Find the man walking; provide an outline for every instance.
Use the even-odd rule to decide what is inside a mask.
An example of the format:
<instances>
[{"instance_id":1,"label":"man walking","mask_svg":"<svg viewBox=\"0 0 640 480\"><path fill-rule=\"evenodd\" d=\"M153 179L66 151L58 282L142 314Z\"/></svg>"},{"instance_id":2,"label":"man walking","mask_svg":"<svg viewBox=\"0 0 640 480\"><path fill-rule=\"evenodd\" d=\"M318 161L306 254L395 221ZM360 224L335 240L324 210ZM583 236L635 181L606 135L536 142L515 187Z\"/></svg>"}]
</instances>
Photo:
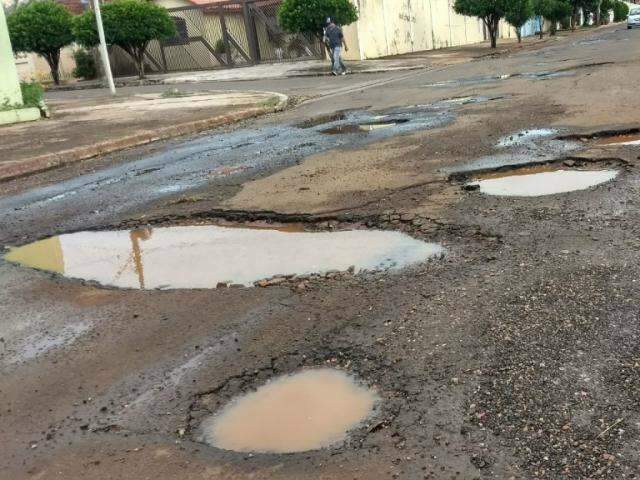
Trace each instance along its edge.
<instances>
[{"instance_id":1,"label":"man walking","mask_svg":"<svg viewBox=\"0 0 640 480\"><path fill-rule=\"evenodd\" d=\"M345 75L347 70L342 60L341 56L343 45L346 52L348 51L348 47L345 41L341 28L336 25L331 19L328 19L328 24L325 30L325 35L331 53L332 67L332 75Z\"/></svg>"}]
</instances>

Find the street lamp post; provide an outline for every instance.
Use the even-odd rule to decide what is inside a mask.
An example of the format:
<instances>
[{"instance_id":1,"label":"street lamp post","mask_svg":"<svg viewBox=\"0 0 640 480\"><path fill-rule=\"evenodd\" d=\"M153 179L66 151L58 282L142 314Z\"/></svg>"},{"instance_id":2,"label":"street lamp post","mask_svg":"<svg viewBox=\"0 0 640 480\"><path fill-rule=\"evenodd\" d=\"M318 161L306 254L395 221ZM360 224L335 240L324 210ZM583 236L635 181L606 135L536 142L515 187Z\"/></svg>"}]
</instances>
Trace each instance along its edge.
<instances>
[{"instance_id":1,"label":"street lamp post","mask_svg":"<svg viewBox=\"0 0 640 480\"><path fill-rule=\"evenodd\" d=\"M109 60L101 14L99 0L92 0L97 27L98 34L100 43L99 47L103 68L111 94L116 96L116 91L111 69Z\"/></svg>"}]
</instances>

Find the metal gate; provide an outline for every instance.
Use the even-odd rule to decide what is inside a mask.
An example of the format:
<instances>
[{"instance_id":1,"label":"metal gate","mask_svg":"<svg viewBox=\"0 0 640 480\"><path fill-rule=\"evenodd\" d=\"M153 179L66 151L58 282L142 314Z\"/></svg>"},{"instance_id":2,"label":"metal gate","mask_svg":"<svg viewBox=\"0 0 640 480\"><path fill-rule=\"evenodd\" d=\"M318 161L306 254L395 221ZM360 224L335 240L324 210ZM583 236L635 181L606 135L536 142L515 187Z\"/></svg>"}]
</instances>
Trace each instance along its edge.
<instances>
[{"instance_id":1,"label":"metal gate","mask_svg":"<svg viewBox=\"0 0 640 480\"><path fill-rule=\"evenodd\" d=\"M152 73L204 70L250 65L265 62L281 62L322 58L324 53L320 39L301 34L286 34L278 24L277 10L282 0L230 0L210 4L167 9L176 26L176 36L167 40L150 42L145 56L145 72ZM110 58L114 76L136 75L135 63L120 47L113 46L110 50Z\"/></svg>"}]
</instances>

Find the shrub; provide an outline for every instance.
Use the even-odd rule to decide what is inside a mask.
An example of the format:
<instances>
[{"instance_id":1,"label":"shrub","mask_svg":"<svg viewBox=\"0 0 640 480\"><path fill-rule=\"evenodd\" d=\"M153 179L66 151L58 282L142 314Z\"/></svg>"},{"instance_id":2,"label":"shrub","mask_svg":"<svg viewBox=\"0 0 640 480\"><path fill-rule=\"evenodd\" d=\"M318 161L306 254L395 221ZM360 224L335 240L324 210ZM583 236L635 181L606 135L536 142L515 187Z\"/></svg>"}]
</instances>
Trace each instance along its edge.
<instances>
[{"instance_id":1,"label":"shrub","mask_svg":"<svg viewBox=\"0 0 640 480\"><path fill-rule=\"evenodd\" d=\"M135 62L139 78L144 78L144 56L150 41L167 39L176 36L176 27L166 9L146 0L115 0L102 6L102 15L106 41L109 45L117 45L130 55ZM87 11L82 15L75 18L73 29L77 41L85 47L91 47L99 43L95 19L93 11Z\"/></svg>"},{"instance_id":2,"label":"shrub","mask_svg":"<svg viewBox=\"0 0 640 480\"><path fill-rule=\"evenodd\" d=\"M358 18L358 14L356 8L350 0L284 0L278 10L278 17L280 25L288 32L293 33L308 33L320 36L326 23L326 19L331 18L337 25L347 25L355 22Z\"/></svg>"},{"instance_id":3,"label":"shrub","mask_svg":"<svg viewBox=\"0 0 640 480\"><path fill-rule=\"evenodd\" d=\"M616 1L613 5L614 21L619 22L626 20L629 12L629 8L624 2L620 1Z\"/></svg>"},{"instance_id":4,"label":"shrub","mask_svg":"<svg viewBox=\"0 0 640 480\"><path fill-rule=\"evenodd\" d=\"M225 43L223 39L218 39L215 43L213 48L215 53L220 54L224 54L226 51L226 47Z\"/></svg>"},{"instance_id":5,"label":"shrub","mask_svg":"<svg viewBox=\"0 0 640 480\"><path fill-rule=\"evenodd\" d=\"M36 82L21 82L20 84L24 107L40 107L44 97L44 91L43 86Z\"/></svg>"},{"instance_id":6,"label":"shrub","mask_svg":"<svg viewBox=\"0 0 640 480\"><path fill-rule=\"evenodd\" d=\"M93 55L87 51L81 49L74 51L74 54L73 54L76 66L73 71L74 77L88 80L97 78L97 71L95 59Z\"/></svg>"},{"instance_id":7,"label":"shrub","mask_svg":"<svg viewBox=\"0 0 640 480\"><path fill-rule=\"evenodd\" d=\"M43 57L47 62L50 68L52 78L55 84L59 84L59 72L60 50L73 42L72 21L72 16L66 8L52 0L36 0L18 6L7 16L7 23L12 47L15 52L33 52Z\"/></svg>"}]
</instances>

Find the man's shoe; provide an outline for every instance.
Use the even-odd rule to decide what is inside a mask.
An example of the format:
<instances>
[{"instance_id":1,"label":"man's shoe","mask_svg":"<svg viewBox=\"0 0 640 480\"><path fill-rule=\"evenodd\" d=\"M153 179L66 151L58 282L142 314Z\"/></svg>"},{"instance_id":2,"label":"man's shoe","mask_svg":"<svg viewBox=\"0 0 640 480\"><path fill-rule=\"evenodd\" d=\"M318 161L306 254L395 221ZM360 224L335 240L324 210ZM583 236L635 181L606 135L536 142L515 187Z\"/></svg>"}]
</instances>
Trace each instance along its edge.
<instances>
[{"instance_id":1,"label":"man's shoe","mask_svg":"<svg viewBox=\"0 0 640 480\"><path fill-rule=\"evenodd\" d=\"M342 76L343 74L343 76L347 74L346 70L345 72L344 70L341 74Z\"/></svg>"},{"instance_id":2,"label":"man's shoe","mask_svg":"<svg viewBox=\"0 0 640 480\"><path fill-rule=\"evenodd\" d=\"M333 76L337 76L338 74L334 71L331 72Z\"/></svg>"}]
</instances>

